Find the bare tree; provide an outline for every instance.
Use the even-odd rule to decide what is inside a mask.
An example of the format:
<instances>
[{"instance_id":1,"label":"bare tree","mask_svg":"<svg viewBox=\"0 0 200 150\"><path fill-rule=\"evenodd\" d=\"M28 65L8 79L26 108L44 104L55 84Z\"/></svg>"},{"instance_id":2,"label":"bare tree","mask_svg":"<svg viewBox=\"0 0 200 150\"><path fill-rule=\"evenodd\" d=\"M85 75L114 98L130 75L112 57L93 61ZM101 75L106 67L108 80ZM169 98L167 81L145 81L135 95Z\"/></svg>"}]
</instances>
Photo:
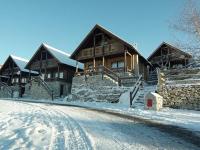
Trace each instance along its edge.
<instances>
[{"instance_id":1,"label":"bare tree","mask_svg":"<svg viewBox=\"0 0 200 150\"><path fill-rule=\"evenodd\" d=\"M176 39L176 45L177 45L181 48L192 53L192 54L196 54L193 56L195 56L200 57L200 54L196 56L197 52L200 53L200 11L199 1L193 0L186 0L185 6L181 12L178 17L177 17L172 21L170 21L170 28L177 32L174 32ZM177 38L178 37L180 38Z\"/></svg>"}]
</instances>

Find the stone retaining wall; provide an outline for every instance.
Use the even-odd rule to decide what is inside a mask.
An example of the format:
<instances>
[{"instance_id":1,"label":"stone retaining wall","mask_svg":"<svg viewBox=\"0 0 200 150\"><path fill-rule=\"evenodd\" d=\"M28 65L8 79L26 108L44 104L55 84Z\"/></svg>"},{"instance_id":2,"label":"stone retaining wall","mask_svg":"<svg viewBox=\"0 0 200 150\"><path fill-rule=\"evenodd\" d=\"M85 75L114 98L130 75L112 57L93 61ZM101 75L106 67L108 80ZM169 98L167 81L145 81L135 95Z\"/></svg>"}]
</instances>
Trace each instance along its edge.
<instances>
[{"instance_id":1,"label":"stone retaining wall","mask_svg":"<svg viewBox=\"0 0 200 150\"><path fill-rule=\"evenodd\" d=\"M1 88L0 86L0 98L11 98L11 94L8 92L7 88L6 88L2 86Z\"/></svg>"},{"instance_id":2,"label":"stone retaining wall","mask_svg":"<svg viewBox=\"0 0 200 150\"><path fill-rule=\"evenodd\" d=\"M37 99L35 100L40 99L49 99L51 100L52 98L50 94L46 91L42 85L37 82L33 81L32 82L31 86L30 87L30 83L26 84L25 88L25 92L24 97L27 97L33 99Z\"/></svg>"},{"instance_id":3,"label":"stone retaining wall","mask_svg":"<svg viewBox=\"0 0 200 150\"><path fill-rule=\"evenodd\" d=\"M164 106L175 108L188 109L196 110L200 110L200 85L198 84L194 85L196 84L191 85L185 84L177 84L173 85L165 85L161 86L158 90L158 92L162 97L163 95L164 100L163 102Z\"/></svg>"},{"instance_id":4,"label":"stone retaining wall","mask_svg":"<svg viewBox=\"0 0 200 150\"><path fill-rule=\"evenodd\" d=\"M72 87L72 99L74 100L93 101L97 101L118 102L119 100L120 95L125 92L130 88L120 87L118 85L118 83L117 83L108 77L104 77L103 81L101 75L95 75L93 76L88 76L86 81L85 79L85 76L77 76L73 78Z\"/></svg>"},{"instance_id":5,"label":"stone retaining wall","mask_svg":"<svg viewBox=\"0 0 200 150\"><path fill-rule=\"evenodd\" d=\"M34 99L50 99L50 100L52 99L52 95L49 93L48 92L41 84L33 80L32 83L31 87L30 84L27 84L25 88L25 92L24 97L26 97ZM71 84L65 82L57 81L52 81L50 82L46 82L50 89L53 90L54 96L54 98L56 98L60 97L60 85L63 85L63 96L66 96L70 94L71 92Z\"/></svg>"}]
</instances>

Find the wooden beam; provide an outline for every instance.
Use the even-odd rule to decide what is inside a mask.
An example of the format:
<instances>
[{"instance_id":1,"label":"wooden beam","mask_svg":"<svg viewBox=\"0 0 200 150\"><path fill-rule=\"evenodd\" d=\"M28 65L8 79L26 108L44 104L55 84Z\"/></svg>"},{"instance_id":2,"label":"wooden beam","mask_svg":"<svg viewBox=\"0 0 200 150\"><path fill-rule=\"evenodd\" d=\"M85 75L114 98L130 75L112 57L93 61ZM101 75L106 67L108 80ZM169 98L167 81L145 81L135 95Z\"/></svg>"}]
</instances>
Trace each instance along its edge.
<instances>
[{"instance_id":1,"label":"wooden beam","mask_svg":"<svg viewBox=\"0 0 200 150\"><path fill-rule=\"evenodd\" d=\"M134 56L133 54L132 57L132 66L133 66L132 70L136 69L135 68L135 64L134 59L135 61Z\"/></svg>"},{"instance_id":2,"label":"wooden beam","mask_svg":"<svg viewBox=\"0 0 200 150\"><path fill-rule=\"evenodd\" d=\"M58 69L57 67L58 71L57 69L58 73L57 71L58 75L57 78L59 78L60 74L60 67L58 63Z\"/></svg>"},{"instance_id":3,"label":"wooden beam","mask_svg":"<svg viewBox=\"0 0 200 150\"><path fill-rule=\"evenodd\" d=\"M133 70L133 66L132 59L133 59L131 53L130 54L127 50L127 54L131 57L131 70Z\"/></svg>"},{"instance_id":4,"label":"wooden beam","mask_svg":"<svg viewBox=\"0 0 200 150\"><path fill-rule=\"evenodd\" d=\"M78 71L78 61L76 61L76 74Z\"/></svg>"},{"instance_id":5,"label":"wooden beam","mask_svg":"<svg viewBox=\"0 0 200 150\"><path fill-rule=\"evenodd\" d=\"M102 36L103 45L102 50L102 54L104 57L104 52L105 40L105 35L103 33Z\"/></svg>"},{"instance_id":6,"label":"wooden beam","mask_svg":"<svg viewBox=\"0 0 200 150\"><path fill-rule=\"evenodd\" d=\"M93 59L93 66L94 70L96 66L96 62L94 57Z\"/></svg>"},{"instance_id":7,"label":"wooden beam","mask_svg":"<svg viewBox=\"0 0 200 150\"><path fill-rule=\"evenodd\" d=\"M124 72L127 72L127 58L126 53L127 55L127 50L125 50L124 55Z\"/></svg>"},{"instance_id":8,"label":"wooden beam","mask_svg":"<svg viewBox=\"0 0 200 150\"><path fill-rule=\"evenodd\" d=\"M136 61L137 69L137 74L139 75L140 74L139 61L139 57L137 53L136 57Z\"/></svg>"},{"instance_id":9,"label":"wooden beam","mask_svg":"<svg viewBox=\"0 0 200 150\"><path fill-rule=\"evenodd\" d=\"M47 51L45 54L45 79L47 79L47 60L48 62L47 57Z\"/></svg>"},{"instance_id":10,"label":"wooden beam","mask_svg":"<svg viewBox=\"0 0 200 150\"><path fill-rule=\"evenodd\" d=\"M104 59L102 61L102 65L105 66L105 60L104 55L102 59Z\"/></svg>"},{"instance_id":11,"label":"wooden beam","mask_svg":"<svg viewBox=\"0 0 200 150\"><path fill-rule=\"evenodd\" d=\"M96 38L94 33L93 40L93 57L95 57L95 52L96 42Z\"/></svg>"},{"instance_id":12,"label":"wooden beam","mask_svg":"<svg viewBox=\"0 0 200 150\"><path fill-rule=\"evenodd\" d=\"M40 72L39 72L41 76L42 66L42 51L40 54Z\"/></svg>"}]
</instances>

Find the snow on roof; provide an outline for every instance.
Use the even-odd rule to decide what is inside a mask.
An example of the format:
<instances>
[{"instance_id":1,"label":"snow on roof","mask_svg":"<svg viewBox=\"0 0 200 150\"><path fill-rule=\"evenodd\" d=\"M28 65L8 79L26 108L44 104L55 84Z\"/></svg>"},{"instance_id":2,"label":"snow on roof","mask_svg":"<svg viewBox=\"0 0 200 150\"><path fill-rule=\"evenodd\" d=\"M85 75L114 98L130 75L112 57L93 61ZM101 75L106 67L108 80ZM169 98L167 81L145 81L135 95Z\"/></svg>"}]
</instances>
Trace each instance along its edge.
<instances>
[{"instance_id":1,"label":"snow on roof","mask_svg":"<svg viewBox=\"0 0 200 150\"><path fill-rule=\"evenodd\" d=\"M73 67L76 67L76 61L68 57L70 57L70 54L67 53L57 49L53 47L48 45L49 44L42 43L45 48L55 57L62 63ZM83 69L83 64L81 63L79 63L79 68Z\"/></svg>"},{"instance_id":2,"label":"snow on roof","mask_svg":"<svg viewBox=\"0 0 200 150\"><path fill-rule=\"evenodd\" d=\"M25 72L29 72L29 70L27 69L25 69L25 67L27 64L29 60L16 56L12 55L10 55L10 56L16 64L20 69L21 71ZM35 71L31 71L31 73L38 73Z\"/></svg>"}]
</instances>

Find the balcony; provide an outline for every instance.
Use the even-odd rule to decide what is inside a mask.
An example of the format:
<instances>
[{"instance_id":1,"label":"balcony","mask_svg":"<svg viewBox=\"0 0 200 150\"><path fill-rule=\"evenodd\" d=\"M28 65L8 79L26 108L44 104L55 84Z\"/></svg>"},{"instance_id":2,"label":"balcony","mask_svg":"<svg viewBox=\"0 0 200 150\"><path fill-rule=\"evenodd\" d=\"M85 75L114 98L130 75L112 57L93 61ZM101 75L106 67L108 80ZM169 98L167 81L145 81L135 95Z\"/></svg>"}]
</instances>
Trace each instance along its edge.
<instances>
[{"instance_id":1,"label":"balcony","mask_svg":"<svg viewBox=\"0 0 200 150\"><path fill-rule=\"evenodd\" d=\"M119 53L123 53L124 51L123 45L122 45L118 43L112 43L114 44L109 44L104 46L104 55L107 56L105 55L110 55ZM93 53L93 47L89 47L91 48L82 49L78 55L78 59L81 60L91 58L93 58L94 54ZM95 57L98 57L103 56L103 46L96 46L95 49Z\"/></svg>"},{"instance_id":2,"label":"balcony","mask_svg":"<svg viewBox=\"0 0 200 150\"><path fill-rule=\"evenodd\" d=\"M36 70L40 68L40 63L41 65L41 66L44 70L45 67L49 68L58 66L57 65L57 61L54 59L49 59L46 61L47 60L43 60L40 62L39 60L32 63L31 65L31 69Z\"/></svg>"}]
</instances>

